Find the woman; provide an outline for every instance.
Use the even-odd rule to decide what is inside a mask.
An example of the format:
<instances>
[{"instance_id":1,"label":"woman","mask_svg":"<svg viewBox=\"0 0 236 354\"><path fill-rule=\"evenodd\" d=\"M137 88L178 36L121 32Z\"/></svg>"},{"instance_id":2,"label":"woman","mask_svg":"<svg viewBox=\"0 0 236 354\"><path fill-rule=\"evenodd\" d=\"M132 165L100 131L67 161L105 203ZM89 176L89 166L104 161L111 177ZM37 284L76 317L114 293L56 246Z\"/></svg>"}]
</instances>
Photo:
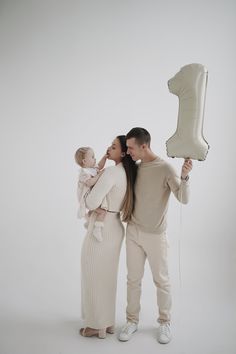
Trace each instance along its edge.
<instances>
[{"instance_id":1,"label":"woman","mask_svg":"<svg viewBox=\"0 0 236 354\"><path fill-rule=\"evenodd\" d=\"M122 243L124 236L124 228L120 217L120 213L124 222L129 221L134 207L134 186L137 170L137 166L130 156L126 154L127 149L126 144L126 139L124 135L117 137L107 151L108 159L115 161L115 166L107 167L91 191L86 198L86 205L90 210L94 210L100 206L105 196L108 206L108 211L104 221L104 227L102 232L103 241L99 242L91 236L91 231L93 227L93 223L96 218L95 212L91 213L88 231L83 243L81 259L82 297L82 316L84 320L85 327L80 329L80 334L86 337L96 336L100 338L105 338L107 333L114 333L117 277L119 258Z\"/></svg>"}]
</instances>

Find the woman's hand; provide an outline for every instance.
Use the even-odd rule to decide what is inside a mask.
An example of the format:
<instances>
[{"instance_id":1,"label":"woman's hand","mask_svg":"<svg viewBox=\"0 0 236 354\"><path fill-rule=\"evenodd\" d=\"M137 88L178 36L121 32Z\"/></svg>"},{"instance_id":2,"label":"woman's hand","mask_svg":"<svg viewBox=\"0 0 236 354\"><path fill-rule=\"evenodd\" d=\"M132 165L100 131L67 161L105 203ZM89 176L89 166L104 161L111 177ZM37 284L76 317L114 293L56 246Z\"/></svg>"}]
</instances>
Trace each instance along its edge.
<instances>
[{"instance_id":1,"label":"woman's hand","mask_svg":"<svg viewBox=\"0 0 236 354\"><path fill-rule=\"evenodd\" d=\"M106 158L109 158L109 151L110 147L108 147L106 151L106 155L105 153Z\"/></svg>"}]
</instances>

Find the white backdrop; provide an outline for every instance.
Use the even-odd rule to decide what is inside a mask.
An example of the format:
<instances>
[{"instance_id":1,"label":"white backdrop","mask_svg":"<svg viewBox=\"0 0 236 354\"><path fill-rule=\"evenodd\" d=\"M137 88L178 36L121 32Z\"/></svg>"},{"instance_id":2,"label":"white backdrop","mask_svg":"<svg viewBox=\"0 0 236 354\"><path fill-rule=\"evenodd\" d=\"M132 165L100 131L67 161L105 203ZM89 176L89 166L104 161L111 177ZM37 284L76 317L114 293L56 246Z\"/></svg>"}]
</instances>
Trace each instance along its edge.
<instances>
[{"instance_id":1,"label":"white backdrop","mask_svg":"<svg viewBox=\"0 0 236 354\"><path fill-rule=\"evenodd\" d=\"M103 353L135 350L137 353L162 351L166 353L222 353L233 354L235 349L235 206L235 111L236 73L235 68L236 6L233 0L205 1L111 0L18 0L0 0L1 118L0 140L1 184L0 209L1 213L0 298L0 354L32 354L93 352L94 348ZM77 219L76 185L78 169L74 161L74 152L80 145L92 145L99 159L116 135L125 134L134 126L143 126L151 132L153 152L170 161L179 171L183 161L166 157L165 142L175 131L177 120L178 100L168 92L167 82L184 64L202 63L209 69L209 76L204 127L204 134L211 147L205 162L195 162L191 177L191 202L182 207L171 197L169 213L170 265L173 293L173 324L174 340L167 346L160 346L155 339L156 315L155 292L148 265L144 277L140 330L131 342L121 345L113 335L103 342L79 337L77 330L80 326L80 251L84 234L83 223ZM120 263L117 304L117 328L125 321L126 283L125 251L123 246ZM182 288L179 283L179 257L181 262Z\"/></svg>"}]
</instances>

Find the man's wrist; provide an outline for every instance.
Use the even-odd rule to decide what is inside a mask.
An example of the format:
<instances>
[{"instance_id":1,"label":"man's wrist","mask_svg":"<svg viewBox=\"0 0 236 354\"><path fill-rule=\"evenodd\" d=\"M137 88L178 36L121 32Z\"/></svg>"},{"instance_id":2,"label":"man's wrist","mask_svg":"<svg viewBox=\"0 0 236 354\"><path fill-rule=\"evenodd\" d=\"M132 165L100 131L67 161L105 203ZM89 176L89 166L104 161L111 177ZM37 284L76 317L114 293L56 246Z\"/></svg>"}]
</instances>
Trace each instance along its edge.
<instances>
[{"instance_id":1,"label":"man's wrist","mask_svg":"<svg viewBox=\"0 0 236 354\"><path fill-rule=\"evenodd\" d=\"M189 175L187 175L184 179L181 175L181 180L188 181L189 179Z\"/></svg>"}]
</instances>

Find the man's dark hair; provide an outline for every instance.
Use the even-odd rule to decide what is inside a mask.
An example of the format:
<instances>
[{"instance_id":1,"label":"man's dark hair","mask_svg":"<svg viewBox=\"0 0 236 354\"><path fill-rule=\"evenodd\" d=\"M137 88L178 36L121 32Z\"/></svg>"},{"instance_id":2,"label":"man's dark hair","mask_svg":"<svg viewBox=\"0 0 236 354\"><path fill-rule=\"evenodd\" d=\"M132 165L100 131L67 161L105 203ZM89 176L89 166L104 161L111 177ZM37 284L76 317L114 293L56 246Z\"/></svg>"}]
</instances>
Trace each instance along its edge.
<instances>
[{"instance_id":1,"label":"man's dark hair","mask_svg":"<svg viewBox=\"0 0 236 354\"><path fill-rule=\"evenodd\" d=\"M126 136L126 140L131 138L135 138L137 143L140 144L138 145L146 144L149 146L150 146L151 138L150 134L146 129L139 127L135 127L130 130Z\"/></svg>"}]
</instances>

